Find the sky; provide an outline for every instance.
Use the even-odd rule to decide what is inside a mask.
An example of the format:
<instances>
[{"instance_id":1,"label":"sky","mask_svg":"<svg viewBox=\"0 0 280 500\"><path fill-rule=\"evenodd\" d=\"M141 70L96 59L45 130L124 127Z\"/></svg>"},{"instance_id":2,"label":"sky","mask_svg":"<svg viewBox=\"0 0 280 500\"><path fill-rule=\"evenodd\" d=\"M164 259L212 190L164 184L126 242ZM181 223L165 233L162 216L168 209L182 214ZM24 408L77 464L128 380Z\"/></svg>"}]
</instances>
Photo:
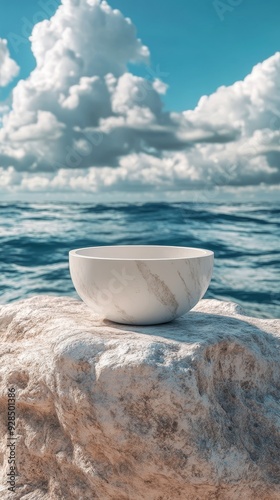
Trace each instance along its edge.
<instances>
[{"instance_id":1,"label":"sky","mask_svg":"<svg viewBox=\"0 0 280 500\"><path fill-rule=\"evenodd\" d=\"M269 5L261 0L177 0L173 2L150 0L146 7L142 3L129 0L110 0L109 5L95 0L55 0L12 0L8 2L0 0L0 190L1 198L34 196L38 193L59 196L93 195L114 196L118 193L135 197L140 195L186 197L190 194L214 190L220 194L235 193L278 193L280 157L279 138L280 116L280 30L280 1L270 0Z\"/></svg>"}]
</instances>

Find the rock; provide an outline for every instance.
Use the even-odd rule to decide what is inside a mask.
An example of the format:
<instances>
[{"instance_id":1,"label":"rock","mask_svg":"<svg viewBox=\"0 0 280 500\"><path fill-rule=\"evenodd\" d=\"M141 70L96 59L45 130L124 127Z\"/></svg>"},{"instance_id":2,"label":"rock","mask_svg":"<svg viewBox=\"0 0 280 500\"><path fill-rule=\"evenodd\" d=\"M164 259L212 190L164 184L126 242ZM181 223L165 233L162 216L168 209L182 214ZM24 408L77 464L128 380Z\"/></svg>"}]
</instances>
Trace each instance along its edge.
<instances>
[{"instance_id":1,"label":"rock","mask_svg":"<svg viewBox=\"0 0 280 500\"><path fill-rule=\"evenodd\" d=\"M172 323L151 327L127 327L99 320L82 302L69 298L39 296L0 307L1 356L0 377L1 499L42 500L94 500L213 500L271 500L280 498L280 321L249 318L235 304L209 300L202 300L192 312ZM14 387L16 396L16 493L9 493L7 479L8 465L7 394Z\"/></svg>"}]
</instances>

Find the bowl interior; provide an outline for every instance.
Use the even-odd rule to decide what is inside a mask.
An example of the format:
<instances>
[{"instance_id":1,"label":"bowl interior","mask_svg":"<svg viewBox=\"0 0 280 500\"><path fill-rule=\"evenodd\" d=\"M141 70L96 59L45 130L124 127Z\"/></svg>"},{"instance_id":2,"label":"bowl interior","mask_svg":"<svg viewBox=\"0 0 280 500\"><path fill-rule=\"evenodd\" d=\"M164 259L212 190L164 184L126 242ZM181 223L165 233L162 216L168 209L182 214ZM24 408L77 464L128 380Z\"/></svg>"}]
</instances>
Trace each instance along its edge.
<instances>
[{"instance_id":1,"label":"bowl interior","mask_svg":"<svg viewBox=\"0 0 280 500\"><path fill-rule=\"evenodd\" d=\"M123 260L158 260L181 259L187 259L201 257L205 257L214 254L209 250L187 247L157 246L145 245L133 245L129 246L105 246L84 248L71 251L69 254L96 259Z\"/></svg>"}]
</instances>

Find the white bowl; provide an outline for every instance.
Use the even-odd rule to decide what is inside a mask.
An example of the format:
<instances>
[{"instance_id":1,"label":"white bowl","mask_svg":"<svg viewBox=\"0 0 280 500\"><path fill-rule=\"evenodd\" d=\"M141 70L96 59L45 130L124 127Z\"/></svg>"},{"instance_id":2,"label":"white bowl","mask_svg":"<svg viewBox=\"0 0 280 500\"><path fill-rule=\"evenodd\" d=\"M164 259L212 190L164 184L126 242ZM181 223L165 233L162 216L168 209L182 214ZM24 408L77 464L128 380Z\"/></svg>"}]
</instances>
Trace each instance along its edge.
<instances>
[{"instance_id":1,"label":"white bowl","mask_svg":"<svg viewBox=\"0 0 280 500\"><path fill-rule=\"evenodd\" d=\"M71 278L78 294L85 303L102 317L118 323L140 325L149 325L162 323L170 321L182 315L192 309L203 296L208 288L212 274L214 258L213 252L207 250L187 247L155 246L142 245L144 246L114 246L92 247L73 250L69 251L69 261Z\"/></svg>"}]
</instances>

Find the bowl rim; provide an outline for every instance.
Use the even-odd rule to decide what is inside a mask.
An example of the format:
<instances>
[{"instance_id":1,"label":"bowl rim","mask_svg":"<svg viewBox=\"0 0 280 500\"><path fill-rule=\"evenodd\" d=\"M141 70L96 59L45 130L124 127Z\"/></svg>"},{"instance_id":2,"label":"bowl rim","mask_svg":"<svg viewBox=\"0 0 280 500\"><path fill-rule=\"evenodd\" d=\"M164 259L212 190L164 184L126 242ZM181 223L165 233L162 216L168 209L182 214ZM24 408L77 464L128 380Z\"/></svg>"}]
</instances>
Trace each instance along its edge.
<instances>
[{"instance_id":1,"label":"bowl rim","mask_svg":"<svg viewBox=\"0 0 280 500\"><path fill-rule=\"evenodd\" d=\"M190 247L167 245L103 245L99 246L86 247L75 249L69 251L69 257L75 257L85 259L97 260L112 261L134 262L145 261L166 261L199 259L214 256L214 252L210 250L202 248L194 247ZM95 249L110 248L150 248L167 248L176 249L193 250L200 251L201 255L192 256L188 257L169 257L147 258L140 258L114 257L109 257L95 256L83 255L76 253L83 250Z\"/></svg>"}]
</instances>

